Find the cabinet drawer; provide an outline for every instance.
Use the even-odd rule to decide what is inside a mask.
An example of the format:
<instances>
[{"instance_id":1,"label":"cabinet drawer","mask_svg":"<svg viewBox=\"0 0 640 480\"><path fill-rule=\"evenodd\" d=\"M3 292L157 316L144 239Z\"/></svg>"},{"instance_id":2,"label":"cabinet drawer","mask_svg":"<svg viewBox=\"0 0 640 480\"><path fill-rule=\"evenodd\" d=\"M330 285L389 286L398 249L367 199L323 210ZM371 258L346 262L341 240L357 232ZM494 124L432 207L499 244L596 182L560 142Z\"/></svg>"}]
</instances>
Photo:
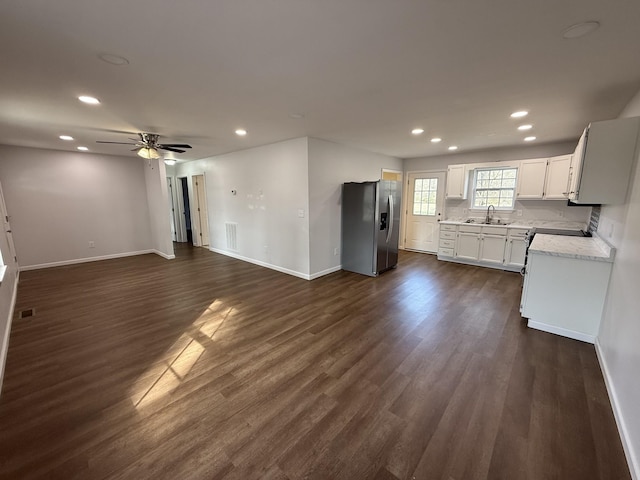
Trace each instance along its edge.
<instances>
[{"instance_id":1,"label":"cabinet drawer","mask_svg":"<svg viewBox=\"0 0 640 480\"><path fill-rule=\"evenodd\" d=\"M441 231L440 234L440 239L455 239L456 235L455 231Z\"/></svg>"},{"instance_id":2,"label":"cabinet drawer","mask_svg":"<svg viewBox=\"0 0 640 480\"><path fill-rule=\"evenodd\" d=\"M440 226L440 230L443 231L451 231L455 232L456 228L456 225L442 224Z\"/></svg>"},{"instance_id":3,"label":"cabinet drawer","mask_svg":"<svg viewBox=\"0 0 640 480\"><path fill-rule=\"evenodd\" d=\"M470 233L481 233L482 229L482 227L481 226L471 225L461 225L457 228L459 232Z\"/></svg>"},{"instance_id":4,"label":"cabinet drawer","mask_svg":"<svg viewBox=\"0 0 640 480\"><path fill-rule=\"evenodd\" d=\"M484 226L486 227L482 227L482 233L486 234L497 235L502 235L506 236L507 234L507 228L505 227L490 227Z\"/></svg>"},{"instance_id":5,"label":"cabinet drawer","mask_svg":"<svg viewBox=\"0 0 640 480\"><path fill-rule=\"evenodd\" d=\"M521 229L509 229L509 237L512 238L525 238L528 234L529 230Z\"/></svg>"},{"instance_id":6,"label":"cabinet drawer","mask_svg":"<svg viewBox=\"0 0 640 480\"><path fill-rule=\"evenodd\" d=\"M455 244L455 240L451 239L450 240L442 239L441 239L439 243L439 247L441 248L445 247L446 248L454 248Z\"/></svg>"},{"instance_id":7,"label":"cabinet drawer","mask_svg":"<svg viewBox=\"0 0 640 480\"><path fill-rule=\"evenodd\" d=\"M454 249L452 248L446 248L440 247L438 251L438 254L442 256L448 256L453 257L454 253Z\"/></svg>"}]
</instances>

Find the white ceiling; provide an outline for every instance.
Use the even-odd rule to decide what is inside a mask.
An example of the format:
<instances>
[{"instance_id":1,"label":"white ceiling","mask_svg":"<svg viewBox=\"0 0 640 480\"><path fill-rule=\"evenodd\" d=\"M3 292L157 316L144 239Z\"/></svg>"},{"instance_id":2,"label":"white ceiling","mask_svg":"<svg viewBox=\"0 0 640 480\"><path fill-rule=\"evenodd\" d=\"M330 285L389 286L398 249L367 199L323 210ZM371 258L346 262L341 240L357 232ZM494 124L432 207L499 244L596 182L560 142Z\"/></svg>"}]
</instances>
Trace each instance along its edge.
<instances>
[{"instance_id":1,"label":"white ceiling","mask_svg":"<svg viewBox=\"0 0 640 480\"><path fill-rule=\"evenodd\" d=\"M640 2L632 0L187 0L180 2L165 0L7 0L0 2L0 144L71 150L81 143L94 152L133 155L125 145L99 145L95 140L126 141L127 132L147 131L162 134L161 143L190 142L195 149L177 157L190 160L308 135L402 158L442 154L453 143L463 151L490 147L520 145L525 135L515 129L521 122L508 117L513 110L527 109L539 144L576 138L589 121L616 117L640 86ZM561 34L568 26L588 20L600 20L602 28L581 39L565 40ZM131 64L117 67L99 60L101 52L125 56ZM101 106L86 106L75 99L81 94L99 97ZM74 136L78 141L71 143L57 139L62 133ZM426 130L419 138L409 132L418 125ZM241 126L250 133L242 139L233 133ZM428 141L433 135L444 138L437 146ZM304 113L304 119L290 118L294 113Z\"/></svg>"}]
</instances>

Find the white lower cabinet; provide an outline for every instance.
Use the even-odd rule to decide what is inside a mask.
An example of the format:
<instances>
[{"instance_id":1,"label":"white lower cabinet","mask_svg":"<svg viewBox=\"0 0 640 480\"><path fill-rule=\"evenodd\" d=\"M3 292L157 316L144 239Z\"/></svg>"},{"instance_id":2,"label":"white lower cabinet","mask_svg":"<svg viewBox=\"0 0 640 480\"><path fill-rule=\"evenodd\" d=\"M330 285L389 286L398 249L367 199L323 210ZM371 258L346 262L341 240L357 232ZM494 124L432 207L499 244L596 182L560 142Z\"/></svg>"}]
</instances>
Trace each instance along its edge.
<instances>
[{"instance_id":1,"label":"white lower cabinet","mask_svg":"<svg viewBox=\"0 0 640 480\"><path fill-rule=\"evenodd\" d=\"M478 259L478 261L503 264L504 260L505 250L506 236L502 235L483 234L482 233L480 253Z\"/></svg>"},{"instance_id":2,"label":"white lower cabinet","mask_svg":"<svg viewBox=\"0 0 640 480\"><path fill-rule=\"evenodd\" d=\"M451 224L442 224L441 228L438 258L445 260L516 271L520 270L524 264L525 252L525 240L529 229L519 228L509 228L505 226L486 226L470 224L459 225Z\"/></svg>"},{"instance_id":3,"label":"white lower cabinet","mask_svg":"<svg viewBox=\"0 0 640 480\"><path fill-rule=\"evenodd\" d=\"M522 268L524 264L526 252L526 238L528 234L528 230L524 229L509 229L507 243L505 249L505 257L504 265L510 269L515 269Z\"/></svg>"},{"instance_id":4,"label":"white lower cabinet","mask_svg":"<svg viewBox=\"0 0 640 480\"><path fill-rule=\"evenodd\" d=\"M456 248L456 258L472 260L478 260L480 248L480 234L467 232L459 232L457 237Z\"/></svg>"}]
</instances>

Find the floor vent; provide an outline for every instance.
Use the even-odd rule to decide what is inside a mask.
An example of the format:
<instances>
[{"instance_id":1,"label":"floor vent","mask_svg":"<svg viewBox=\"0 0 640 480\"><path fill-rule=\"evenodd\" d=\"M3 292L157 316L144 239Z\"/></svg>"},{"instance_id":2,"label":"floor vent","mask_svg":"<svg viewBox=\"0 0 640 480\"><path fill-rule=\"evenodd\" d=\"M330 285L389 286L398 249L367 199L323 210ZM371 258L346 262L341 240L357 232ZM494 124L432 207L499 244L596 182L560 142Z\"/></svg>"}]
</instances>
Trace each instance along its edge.
<instances>
[{"instance_id":1,"label":"floor vent","mask_svg":"<svg viewBox=\"0 0 640 480\"><path fill-rule=\"evenodd\" d=\"M226 245L228 249L233 250L237 250L237 223L225 222L226 234Z\"/></svg>"},{"instance_id":2,"label":"floor vent","mask_svg":"<svg viewBox=\"0 0 640 480\"><path fill-rule=\"evenodd\" d=\"M21 319L32 317L35 315L35 309L32 308L28 309L22 310L18 312L18 318Z\"/></svg>"}]
</instances>

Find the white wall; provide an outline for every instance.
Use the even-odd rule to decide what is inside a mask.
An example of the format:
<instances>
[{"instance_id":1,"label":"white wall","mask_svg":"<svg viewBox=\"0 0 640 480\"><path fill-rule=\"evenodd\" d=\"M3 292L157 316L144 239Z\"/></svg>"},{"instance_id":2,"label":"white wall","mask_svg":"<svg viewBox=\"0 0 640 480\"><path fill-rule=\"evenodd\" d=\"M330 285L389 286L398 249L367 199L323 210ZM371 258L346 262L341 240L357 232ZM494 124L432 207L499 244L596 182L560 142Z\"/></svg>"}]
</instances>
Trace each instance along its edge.
<instances>
[{"instance_id":1,"label":"white wall","mask_svg":"<svg viewBox=\"0 0 640 480\"><path fill-rule=\"evenodd\" d=\"M343 183L348 182L374 181L380 179L382 168L402 170L402 160L357 149L319 139L309 138L309 192L310 258L310 270L312 278L340 268L340 250L336 256L333 251L341 246L341 188Z\"/></svg>"},{"instance_id":2,"label":"white wall","mask_svg":"<svg viewBox=\"0 0 640 480\"><path fill-rule=\"evenodd\" d=\"M309 278L309 207L307 138L300 138L176 165L176 177L187 176L192 200L192 176L204 173L205 177L209 223L210 248L215 251L305 278ZM225 222L237 223L237 251L227 247ZM297 215L301 209L303 216Z\"/></svg>"},{"instance_id":3,"label":"white wall","mask_svg":"<svg viewBox=\"0 0 640 480\"><path fill-rule=\"evenodd\" d=\"M405 172L437 170L446 170L447 166L453 164L481 163L501 161L518 160L533 158L541 158L573 153L578 140L577 137L575 141L518 147L503 148L419 158L405 160ZM578 224L584 224L588 223L591 211L591 207L568 207L566 200L527 200L515 202L514 213L497 212L495 217L505 221L521 221L525 222L544 221L571 222ZM473 217L478 217L478 212L469 212L470 199L464 200L451 199L446 201L445 210L445 218L458 220ZM522 215L518 216L518 210Z\"/></svg>"},{"instance_id":4,"label":"white wall","mask_svg":"<svg viewBox=\"0 0 640 480\"><path fill-rule=\"evenodd\" d=\"M20 268L45 266L97 257L117 256L152 249L144 166L144 159L6 146L0 146L0 177L11 221ZM89 241L95 242L95 248L89 248Z\"/></svg>"},{"instance_id":5,"label":"white wall","mask_svg":"<svg viewBox=\"0 0 640 480\"><path fill-rule=\"evenodd\" d=\"M168 259L175 258L171 234L171 228L169 212L169 204L165 165L163 159L152 159L143 161L144 166L147 201L149 209L149 218L151 242L153 250L160 255Z\"/></svg>"},{"instance_id":6,"label":"white wall","mask_svg":"<svg viewBox=\"0 0 640 480\"><path fill-rule=\"evenodd\" d=\"M640 480L640 297L637 292L640 281L640 169L639 164L640 148L638 148L626 204L617 206L603 206L598 231L607 240L617 247L616 257L611 276L606 303L597 344L599 355L622 436L633 477ZM640 90L623 112L621 117L640 116Z\"/></svg>"}]
</instances>

